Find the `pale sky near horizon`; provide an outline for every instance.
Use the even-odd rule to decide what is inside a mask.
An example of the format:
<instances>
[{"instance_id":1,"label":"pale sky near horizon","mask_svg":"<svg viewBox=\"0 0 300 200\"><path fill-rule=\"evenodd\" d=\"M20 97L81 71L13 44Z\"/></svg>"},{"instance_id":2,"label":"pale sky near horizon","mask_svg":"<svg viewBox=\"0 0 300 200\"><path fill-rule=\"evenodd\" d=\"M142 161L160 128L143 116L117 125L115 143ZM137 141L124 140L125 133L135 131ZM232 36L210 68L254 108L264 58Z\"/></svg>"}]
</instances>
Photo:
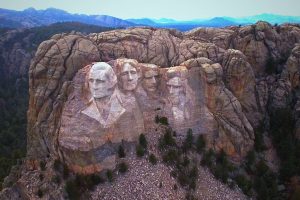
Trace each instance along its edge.
<instances>
[{"instance_id":1,"label":"pale sky near horizon","mask_svg":"<svg viewBox=\"0 0 300 200\"><path fill-rule=\"evenodd\" d=\"M85 1L73 0L0 0L0 8L3 8L17 10L23 10L30 7L34 7L36 9L45 9L51 7L61 9L71 13L86 14L109 15L125 19L130 18L171 18L181 20L185 20L216 17L221 16L239 17L250 16L264 13L268 13L293 16L300 16L300 0L249 0L245 1L241 0L179 0L175 1L167 0L153 0L149 1L143 0L83 0Z\"/></svg>"}]
</instances>

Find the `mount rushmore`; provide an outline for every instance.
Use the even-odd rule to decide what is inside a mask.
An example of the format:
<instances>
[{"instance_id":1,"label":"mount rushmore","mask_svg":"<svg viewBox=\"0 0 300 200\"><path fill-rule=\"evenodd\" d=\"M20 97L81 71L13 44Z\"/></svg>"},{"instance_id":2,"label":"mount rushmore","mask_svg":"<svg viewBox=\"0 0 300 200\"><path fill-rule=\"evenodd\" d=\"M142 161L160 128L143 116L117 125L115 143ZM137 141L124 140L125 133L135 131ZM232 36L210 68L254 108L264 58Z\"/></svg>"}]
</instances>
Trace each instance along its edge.
<instances>
[{"instance_id":1,"label":"mount rushmore","mask_svg":"<svg viewBox=\"0 0 300 200\"><path fill-rule=\"evenodd\" d=\"M299 108L299 52L300 30L299 25L287 24L275 27L263 21L256 24L242 27L212 28L200 28L185 32L169 29L160 29L145 27L130 28L86 35L79 33L54 35L48 40L41 43L29 67L29 101L27 133L27 154L22 173L18 178L18 191L30 197L35 196L36 186L27 182L36 176L28 173L40 169L40 161L47 159L49 163L58 158L70 171L80 174L92 174L116 167L120 159L116 154L121 143L130 152L142 133L148 138L155 139L162 135L161 124L156 123L156 117L165 117L177 140L183 141L188 131L192 131L195 136L202 135L206 143L206 148L219 152L224 151L231 161L241 164L250 150L254 149L255 137L255 130L263 124L267 127L270 113L274 109L292 106L296 113ZM50 191L55 191L51 197L61 198L61 191L51 187ZM299 122L297 116L295 131L299 136ZM161 174L169 174L170 170L164 166ZM146 168L147 164L136 165L137 170ZM16 194L15 190L5 194L11 195ZM158 199L164 195L158 192ZM95 194L93 198L100 197Z\"/></svg>"}]
</instances>

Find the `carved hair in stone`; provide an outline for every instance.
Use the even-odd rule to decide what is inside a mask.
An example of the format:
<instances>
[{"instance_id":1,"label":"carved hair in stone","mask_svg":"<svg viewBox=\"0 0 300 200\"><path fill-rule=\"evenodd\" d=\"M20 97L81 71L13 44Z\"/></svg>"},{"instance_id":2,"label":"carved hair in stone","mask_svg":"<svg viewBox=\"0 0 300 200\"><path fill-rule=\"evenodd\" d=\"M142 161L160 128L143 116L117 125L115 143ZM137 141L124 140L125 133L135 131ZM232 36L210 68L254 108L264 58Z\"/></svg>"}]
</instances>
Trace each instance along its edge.
<instances>
[{"instance_id":1,"label":"carved hair in stone","mask_svg":"<svg viewBox=\"0 0 300 200\"><path fill-rule=\"evenodd\" d=\"M117 82L117 77L112 68L110 65L104 62L98 62L93 64L86 78L86 86L88 89L90 93L90 97L96 99L104 97L109 96L112 94Z\"/></svg>"},{"instance_id":2,"label":"carved hair in stone","mask_svg":"<svg viewBox=\"0 0 300 200\"><path fill-rule=\"evenodd\" d=\"M120 90L124 92L127 91L132 91L136 89L140 76L140 69L137 61L133 59L127 59L123 58L125 59L120 59L116 60L115 65L115 69L118 79L118 85Z\"/></svg>"},{"instance_id":3,"label":"carved hair in stone","mask_svg":"<svg viewBox=\"0 0 300 200\"><path fill-rule=\"evenodd\" d=\"M88 81L88 86L90 93L90 99L86 107L80 112L98 121L104 128L108 128L117 121L120 116L125 112L125 110L122 105L122 101L119 93L116 87L117 81L117 77L114 71L110 65L106 63L102 62L98 62L93 64L86 78L87 83Z\"/></svg>"}]
</instances>

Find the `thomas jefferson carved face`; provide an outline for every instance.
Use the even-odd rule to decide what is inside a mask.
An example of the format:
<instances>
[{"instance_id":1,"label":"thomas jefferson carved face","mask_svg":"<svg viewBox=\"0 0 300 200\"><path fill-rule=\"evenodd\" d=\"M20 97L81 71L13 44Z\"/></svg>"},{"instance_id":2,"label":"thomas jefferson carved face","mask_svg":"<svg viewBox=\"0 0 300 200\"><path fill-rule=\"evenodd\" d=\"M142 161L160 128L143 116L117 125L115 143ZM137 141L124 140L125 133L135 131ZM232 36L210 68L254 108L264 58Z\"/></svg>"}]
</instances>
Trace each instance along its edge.
<instances>
[{"instance_id":1,"label":"thomas jefferson carved face","mask_svg":"<svg viewBox=\"0 0 300 200\"><path fill-rule=\"evenodd\" d=\"M109 96L111 96L113 92L113 89L117 82L117 79L115 74L111 66L106 63L102 62L101 62L94 64L90 70L88 79L89 87L91 94L93 98L98 99Z\"/></svg>"},{"instance_id":2,"label":"thomas jefferson carved face","mask_svg":"<svg viewBox=\"0 0 300 200\"><path fill-rule=\"evenodd\" d=\"M125 63L122 67L120 73L120 80L122 84L122 89L128 91L134 90L136 88L138 80L138 76L137 69L129 63Z\"/></svg>"},{"instance_id":3,"label":"thomas jefferson carved face","mask_svg":"<svg viewBox=\"0 0 300 200\"><path fill-rule=\"evenodd\" d=\"M149 92L155 92L157 90L158 84L158 79L159 75L157 69L153 68L153 69L151 68L146 71L145 70L143 75L144 77L142 83L144 89Z\"/></svg>"},{"instance_id":4,"label":"thomas jefferson carved face","mask_svg":"<svg viewBox=\"0 0 300 200\"><path fill-rule=\"evenodd\" d=\"M173 77L167 82L167 86L169 94L169 98L173 105L178 105L180 102L181 96L182 98L185 94L184 93L184 87L180 78L178 77Z\"/></svg>"}]
</instances>

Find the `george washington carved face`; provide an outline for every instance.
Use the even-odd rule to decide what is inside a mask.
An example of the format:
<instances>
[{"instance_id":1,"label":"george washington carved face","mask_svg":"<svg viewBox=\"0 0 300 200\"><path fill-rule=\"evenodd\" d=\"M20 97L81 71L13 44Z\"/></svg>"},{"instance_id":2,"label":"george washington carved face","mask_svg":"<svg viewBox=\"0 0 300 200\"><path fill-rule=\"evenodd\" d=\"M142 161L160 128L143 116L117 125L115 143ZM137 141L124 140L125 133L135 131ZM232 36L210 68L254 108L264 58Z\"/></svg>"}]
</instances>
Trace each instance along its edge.
<instances>
[{"instance_id":1,"label":"george washington carved face","mask_svg":"<svg viewBox=\"0 0 300 200\"><path fill-rule=\"evenodd\" d=\"M99 63L94 64L90 70L88 78L88 83L91 95L94 99L99 99L104 97L111 96L114 90L114 86L116 85L117 81L116 75L115 74L111 66L106 63L102 62L97 62Z\"/></svg>"}]
</instances>

